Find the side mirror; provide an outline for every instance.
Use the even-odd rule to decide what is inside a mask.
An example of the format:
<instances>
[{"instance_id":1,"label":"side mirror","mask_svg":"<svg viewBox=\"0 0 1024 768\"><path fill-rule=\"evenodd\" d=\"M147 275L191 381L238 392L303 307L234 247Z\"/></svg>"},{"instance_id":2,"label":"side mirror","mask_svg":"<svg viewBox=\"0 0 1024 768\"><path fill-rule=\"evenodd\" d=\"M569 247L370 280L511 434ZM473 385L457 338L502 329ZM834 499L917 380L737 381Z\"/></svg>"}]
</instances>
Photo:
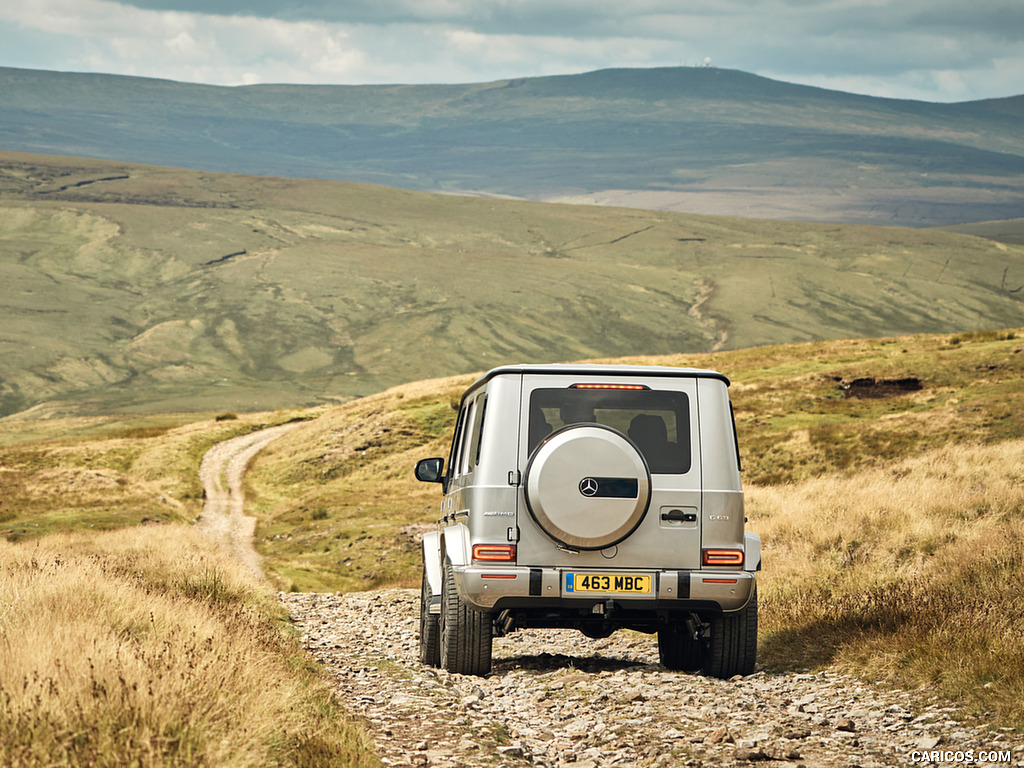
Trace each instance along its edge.
<instances>
[{"instance_id":1,"label":"side mirror","mask_svg":"<svg viewBox=\"0 0 1024 768\"><path fill-rule=\"evenodd\" d=\"M418 480L424 482L443 482L443 476L444 458L428 458L418 461L415 467L415 475Z\"/></svg>"}]
</instances>

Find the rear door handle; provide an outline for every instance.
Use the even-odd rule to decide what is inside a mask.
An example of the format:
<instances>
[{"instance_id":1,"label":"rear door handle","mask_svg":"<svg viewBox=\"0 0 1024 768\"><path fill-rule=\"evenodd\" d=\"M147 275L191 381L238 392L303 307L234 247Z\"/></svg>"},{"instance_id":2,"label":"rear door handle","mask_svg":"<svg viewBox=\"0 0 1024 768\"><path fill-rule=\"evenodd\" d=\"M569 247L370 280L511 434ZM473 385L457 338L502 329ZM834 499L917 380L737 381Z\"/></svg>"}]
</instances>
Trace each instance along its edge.
<instances>
[{"instance_id":1,"label":"rear door handle","mask_svg":"<svg viewBox=\"0 0 1024 768\"><path fill-rule=\"evenodd\" d=\"M672 510L668 512L662 513L661 519L664 521L677 522L697 522L697 517L696 513L690 512L685 512L681 510Z\"/></svg>"}]
</instances>

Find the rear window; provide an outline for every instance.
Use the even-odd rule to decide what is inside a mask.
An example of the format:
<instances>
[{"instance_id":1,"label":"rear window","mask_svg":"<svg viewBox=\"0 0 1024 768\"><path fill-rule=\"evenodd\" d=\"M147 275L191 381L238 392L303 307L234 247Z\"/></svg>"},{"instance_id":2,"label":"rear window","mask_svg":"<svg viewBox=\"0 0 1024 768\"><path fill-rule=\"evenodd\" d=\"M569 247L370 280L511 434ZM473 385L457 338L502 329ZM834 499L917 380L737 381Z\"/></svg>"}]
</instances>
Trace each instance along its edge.
<instances>
[{"instance_id":1,"label":"rear window","mask_svg":"<svg viewBox=\"0 0 1024 768\"><path fill-rule=\"evenodd\" d=\"M530 399L528 449L531 454L544 438L556 431L572 424L594 423L610 427L629 437L638 447L646 460L652 474L685 474L691 469L689 402L686 393L649 390L583 389L564 388L554 389L534 389Z\"/></svg>"}]
</instances>

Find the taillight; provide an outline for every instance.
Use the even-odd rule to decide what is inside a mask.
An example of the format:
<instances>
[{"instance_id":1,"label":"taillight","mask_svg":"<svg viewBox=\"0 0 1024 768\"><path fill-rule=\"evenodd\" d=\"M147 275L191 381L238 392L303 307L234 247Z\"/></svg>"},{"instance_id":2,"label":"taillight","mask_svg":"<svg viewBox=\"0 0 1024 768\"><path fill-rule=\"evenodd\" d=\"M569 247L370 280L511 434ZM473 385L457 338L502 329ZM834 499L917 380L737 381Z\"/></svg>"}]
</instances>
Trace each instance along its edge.
<instances>
[{"instance_id":1,"label":"taillight","mask_svg":"<svg viewBox=\"0 0 1024 768\"><path fill-rule=\"evenodd\" d=\"M702 552L702 563L706 566L729 566L742 567L744 562L744 551L741 549L704 549Z\"/></svg>"},{"instance_id":2,"label":"taillight","mask_svg":"<svg viewBox=\"0 0 1024 768\"><path fill-rule=\"evenodd\" d=\"M510 562L515 560L516 548L514 544L474 544L472 550L472 558L477 561L496 562Z\"/></svg>"}]
</instances>

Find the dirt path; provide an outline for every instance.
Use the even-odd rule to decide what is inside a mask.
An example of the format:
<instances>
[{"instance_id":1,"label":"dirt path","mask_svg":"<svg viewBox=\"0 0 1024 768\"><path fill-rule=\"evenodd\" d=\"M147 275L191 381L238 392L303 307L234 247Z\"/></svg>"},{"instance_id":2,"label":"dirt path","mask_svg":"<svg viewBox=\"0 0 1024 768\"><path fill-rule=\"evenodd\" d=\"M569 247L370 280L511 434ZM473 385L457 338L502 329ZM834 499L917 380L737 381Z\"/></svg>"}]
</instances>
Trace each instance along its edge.
<instances>
[{"instance_id":1,"label":"dirt path","mask_svg":"<svg viewBox=\"0 0 1024 768\"><path fill-rule=\"evenodd\" d=\"M729 339L728 329L721 327L715 317L704 312L704 307L714 295L714 283L703 279L698 285L699 290L691 307L688 311L688 315L692 318L710 335L714 337L714 342L710 348L712 352L721 350Z\"/></svg>"},{"instance_id":2,"label":"dirt path","mask_svg":"<svg viewBox=\"0 0 1024 768\"><path fill-rule=\"evenodd\" d=\"M275 439L302 424L298 422L278 426L234 438L217 444L205 454L200 467L200 477L205 493L203 512L197 522L197 527L222 547L233 554L259 576L263 576L259 556L252 545L256 519L244 514L243 482L245 470L253 457Z\"/></svg>"}]
</instances>

